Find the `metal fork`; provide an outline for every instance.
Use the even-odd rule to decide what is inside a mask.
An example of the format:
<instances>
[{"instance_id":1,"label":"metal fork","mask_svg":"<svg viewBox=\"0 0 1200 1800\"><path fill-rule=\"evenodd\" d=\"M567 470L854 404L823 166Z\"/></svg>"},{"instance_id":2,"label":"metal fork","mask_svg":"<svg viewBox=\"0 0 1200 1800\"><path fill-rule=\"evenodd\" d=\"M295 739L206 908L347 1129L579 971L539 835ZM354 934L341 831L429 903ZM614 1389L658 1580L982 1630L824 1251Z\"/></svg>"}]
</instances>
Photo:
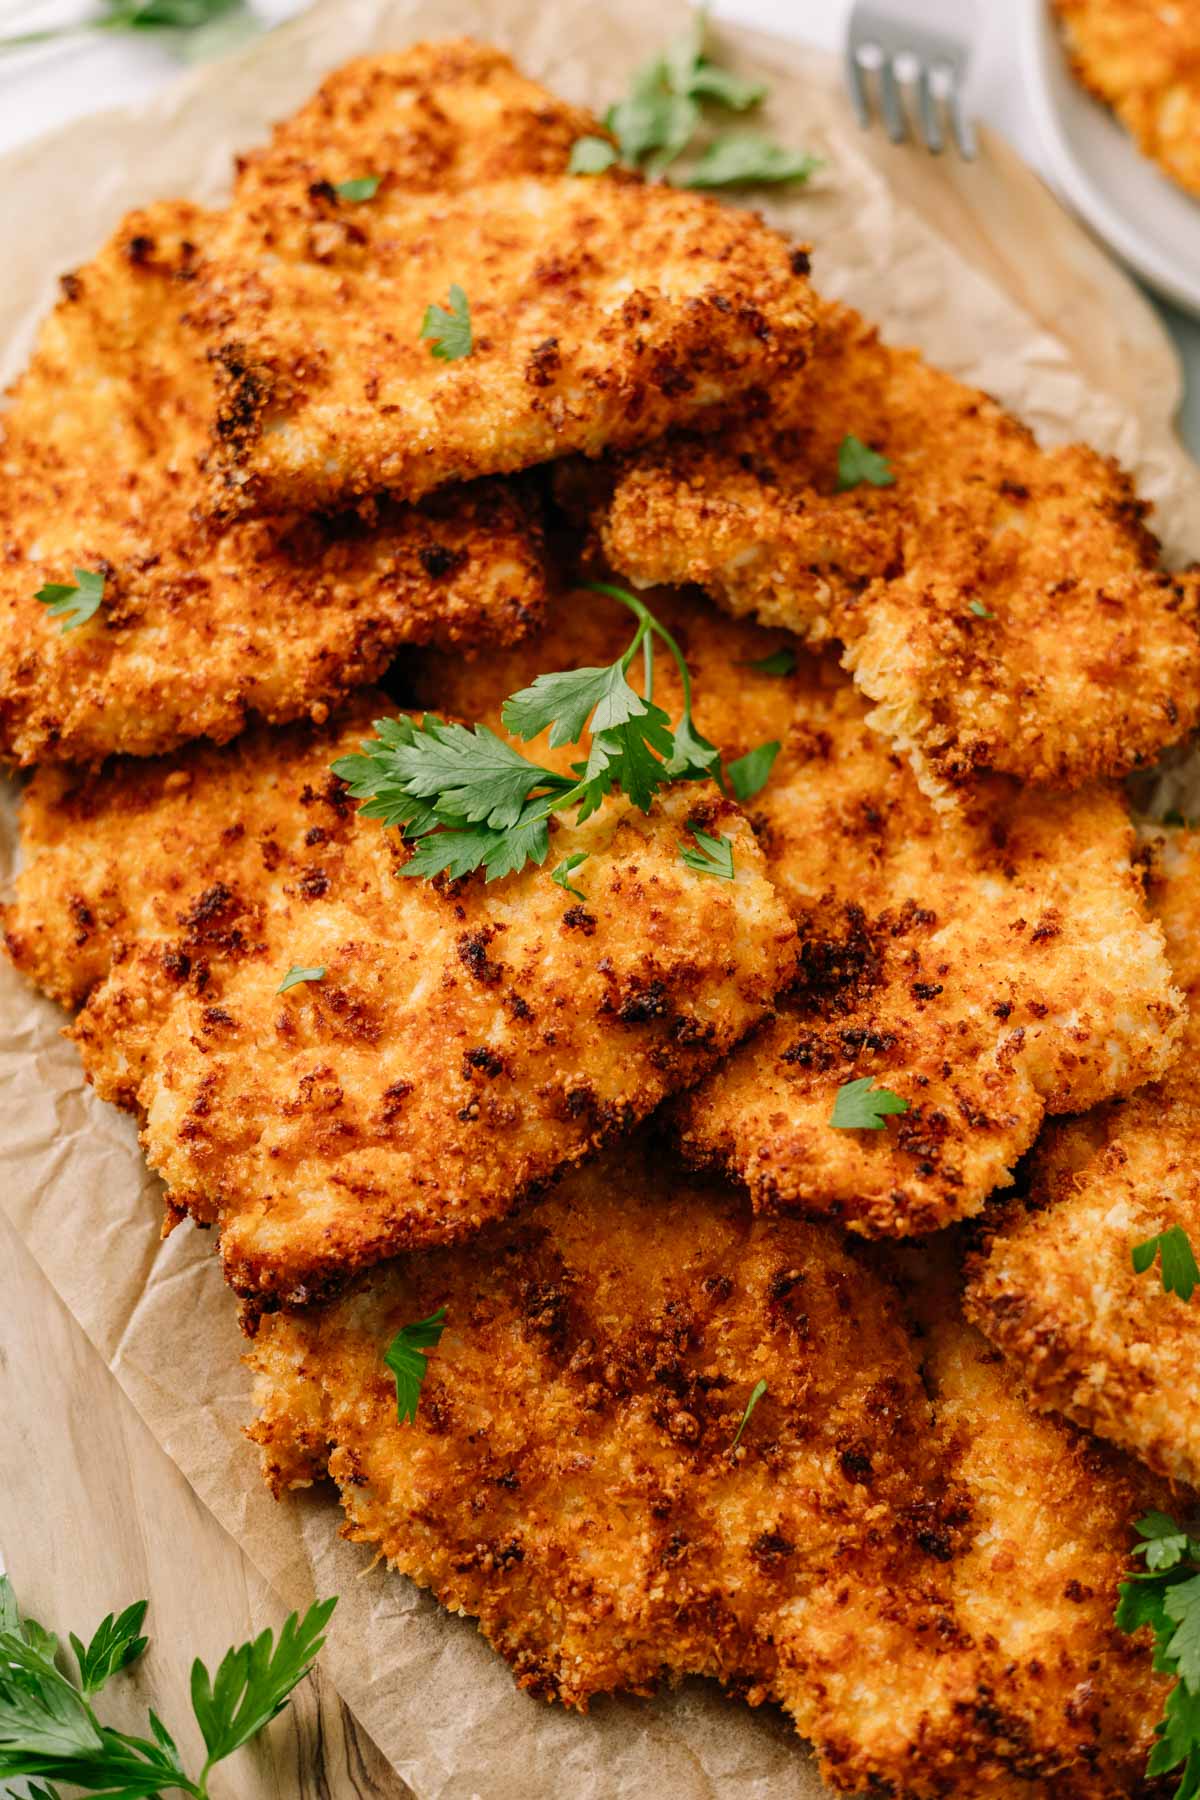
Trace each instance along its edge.
<instances>
[{"instance_id":1,"label":"metal fork","mask_svg":"<svg viewBox=\"0 0 1200 1800\"><path fill-rule=\"evenodd\" d=\"M976 20L976 0L855 0L849 23L845 55L846 77L860 125L869 127L872 120L871 87L877 88L879 108L888 137L897 144L916 134L930 152L941 153L946 143L943 114L961 156L973 159L976 149L973 129L964 109L963 93ZM916 107L906 104L906 89Z\"/></svg>"}]
</instances>

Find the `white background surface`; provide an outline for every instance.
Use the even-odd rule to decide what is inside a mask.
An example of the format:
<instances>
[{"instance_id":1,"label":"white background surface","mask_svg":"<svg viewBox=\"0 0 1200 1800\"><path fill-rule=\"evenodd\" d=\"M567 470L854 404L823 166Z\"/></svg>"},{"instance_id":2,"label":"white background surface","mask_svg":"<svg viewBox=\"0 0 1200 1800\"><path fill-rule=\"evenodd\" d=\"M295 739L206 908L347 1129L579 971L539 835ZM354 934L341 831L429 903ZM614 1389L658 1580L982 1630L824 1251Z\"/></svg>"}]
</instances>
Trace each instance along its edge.
<instances>
[{"instance_id":1,"label":"white background surface","mask_svg":"<svg viewBox=\"0 0 1200 1800\"><path fill-rule=\"evenodd\" d=\"M87 38L53 50L41 49L0 59L0 151L85 112L145 97L179 72L179 62L162 43L118 34ZM1044 172L1044 159L1034 123L1024 99L1017 58L1015 21L1009 6L984 0L976 7L982 21L972 69L972 111L999 129L1033 166ZM713 17L762 27L830 51L840 49L851 0L712 0ZM1163 304L1159 307L1184 357L1189 388L1181 427L1193 450L1200 456L1200 325ZM52 20L77 18L86 12L88 0L0 0L0 35ZM275 22L300 9L296 0L252 0L262 18Z\"/></svg>"}]
</instances>

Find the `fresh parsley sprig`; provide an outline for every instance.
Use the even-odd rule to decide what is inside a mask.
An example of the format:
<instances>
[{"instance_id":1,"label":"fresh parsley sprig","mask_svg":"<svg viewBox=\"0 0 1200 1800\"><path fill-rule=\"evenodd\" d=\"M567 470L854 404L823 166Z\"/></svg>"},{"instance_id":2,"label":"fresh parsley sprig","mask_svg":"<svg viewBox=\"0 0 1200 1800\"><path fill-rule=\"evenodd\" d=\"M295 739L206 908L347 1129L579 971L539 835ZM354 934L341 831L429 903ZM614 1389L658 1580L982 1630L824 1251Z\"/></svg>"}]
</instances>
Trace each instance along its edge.
<instances>
[{"instance_id":1,"label":"fresh parsley sprig","mask_svg":"<svg viewBox=\"0 0 1200 1800\"><path fill-rule=\"evenodd\" d=\"M428 1352L438 1346L445 1328L446 1306L442 1307L426 1318L404 1326L395 1334L384 1354L384 1363L394 1375L397 1399L397 1415L400 1422L414 1422L417 1414L421 1388L428 1371Z\"/></svg>"},{"instance_id":2,"label":"fresh parsley sprig","mask_svg":"<svg viewBox=\"0 0 1200 1800\"><path fill-rule=\"evenodd\" d=\"M228 1651L213 1678L199 1658L192 1666L191 1689L193 1708L208 1754L198 1779L185 1774L174 1739L151 1710L148 1739L124 1733L102 1724L90 1703L112 1677L142 1656L148 1642L140 1633L146 1610L144 1600L103 1621L86 1647L73 1633L70 1640L80 1669L80 1686L74 1685L57 1667L58 1640L32 1619L22 1617L10 1581L0 1575L0 1780L31 1778L31 1795L58 1800L53 1783L61 1780L112 1800L146 1800L170 1791L208 1800L208 1778L214 1766L256 1736L280 1711L323 1647L323 1633L337 1601L333 1598L311 1607L302 1620L292 1613L275 1641L271 1631Z\"/></svg>"},{"instance_id":3,"label":"fresh parsley sprig","mask_svg":"<svg viewBox=\"0 0 1200 1800\"><path fill-rule=\"evenodd\" d=\"M1144 1557L1146 1567L1121 1584L1114 1622L1128 1634L1147 1626L1154 1633L1154 1668L1179 1678L1168 1697L1147 1766L1147 1776L1151 1778L1182 1768L1174 1800L1196 1800L1200 1793L1200 1543L1170 1517L1154 1511L1136 1522L1142 1540L1133 1553Z\"/></svg>"},{"instance_id":4,"label":"fresh parsley sprig","mask_svg":"<svg viewBox=\"0 0 1200 1800\"><path fill-rule=\"evenodd\" d=\"M1187 1303L1200 1281L1200 1270L1188 1234L1180 1225L1174 1225L1131 1248L1131 1261L1135 1273L1144 1274L1159 1259L1162 1287L1165 1292L1176 1294Z\"/></svg>"},{"instance_id":5,"label":"fresh parsley sprig","mask_svg":"<svg viewBox=\"0 0 1200 1800\"><path fill-rule=\"evenodd\" d=\"M704 124L704 106L711 105L742 114L758 106L769 91L764 84L746 80L715 63L706 53L707 16L701 9L689 29L636 71L627 94L607 110L604 123L617 144L594 135L580 137L572 148L568 167L570 174L597 175L618 161L658 181L686 153ZM791 152L758 132L743 131L716 135L678 179L678 185L707 188L754 183L805 181L820 165L816 158Z\"/></svg>"},{"instance_id":6,"label":"fresh parsley sprig","mask_svg":"<svg viewBox=\"0 0 1200 1800\"><path fill-rule=\"evenodd\" d=\"M549 850L548 821L553 814L576 808L576 824L587 820L615 788L646 813L660 789L672 782L721 778L720 751L699 733L693 718L691 677L677 640L638 597L608 583L591 583L591 588L619 601L635 614L637 627L625 652L610 665L545 674L503 703L504 728L526 742L548 731L551 748L577 743L590 731L587 757L564 775L531 761L486 726L448 723L428 713L419 721L404 715L376 722L376 738L362 742L361 753L338 759L332 766L367 816L398 827L415 847L401 874L425 879L444 873L455 879L482 867L488 881L544 862ZM663 643L680 672L683 717L674 729L667 713L653 702L654 642ZM627 677L638 651L643 651L645 693L638 693ZM727 853L719 844L715 855L723 864Z\"/></svg>"}]
</instances>

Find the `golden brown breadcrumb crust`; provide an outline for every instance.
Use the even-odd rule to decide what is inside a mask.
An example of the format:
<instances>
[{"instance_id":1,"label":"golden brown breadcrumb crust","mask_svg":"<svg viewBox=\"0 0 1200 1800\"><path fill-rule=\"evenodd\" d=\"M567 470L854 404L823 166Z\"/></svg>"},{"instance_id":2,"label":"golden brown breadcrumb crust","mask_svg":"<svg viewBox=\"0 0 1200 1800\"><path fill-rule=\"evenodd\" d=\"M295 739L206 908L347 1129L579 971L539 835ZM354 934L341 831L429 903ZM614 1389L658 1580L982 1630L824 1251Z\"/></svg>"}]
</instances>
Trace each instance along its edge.
<instances>
[{"instance_id":1,"label":"golden brown breadcrumb crust","mask_svg":"<svg viewBox=\"0 0 1200 1800\"><path fill-rule=\"evenodd\" d=\"M532 496L495 482L450 490L419 509L379 503L366 517L265 517L216 535L195 518L204 501L212 380L198 337L179 322L215 217L181 201L131 215L97 258L68 277L0 430L0 754L26 764L50 758L91 762L115 751L150 755L198 735L226 741L254 714L274 722L300 716L379 676L399 644L435 640L470 650L519 636L539 615L545 595L540 525ZM78 566L105 573L104 604L91 622L66 631L35 597L43 583L70 583Z\"/></svg>"},{"instance_id":2,"label":"golden brown breadcrumb crust","mask_svg":"<svg viewBox=\"0 0 1200 1800\"><path fill-rule=\"evenodd\" d=\"M566 174L571 141L597 123L522 79L500 53L457 41L348 63L280 132L274 145L252 158L200 281L200 307L221 389L216 425L216 503L225 510L337 506L382 489L412 500L449 481L517 470L567 453L642 444L720 401L774 380L803 362L812 329L810 289L790 245L752 215L617 170L594 178ZM471 311L471 354L441 361L420 334L428 306L447 306L452 284L464 290ZM344 178L366 173L380 180L372 199L355 204L337 191Z\"/></svg>"},{"instance_id":3,"label":"golden brown breadcrumb crust","mask_svg":"<svg viewBox=\"0 0 1200 1800\"><path fill-rule=\"evenodd\" d=\"M1200 196L1200 11L1188 0L1053 0L1078 79L1100 100L1111 107L1145 154L1158 162L1168 175L1193 193Z\"/></svg>"},{"instance_id":4,"label":"golden brown breadcrumb crust","mask_svg":"<svg viewBox=\"0 0 1200 1800\"><path fill-rule=\"evenodd\" d=\"M350 1534L478 1623L528 1692L578 1707L615 1688L644 1693L685 1673L712 1676L752 1704L781 1701L837 1789L899 1795L1018 1794L1040 1777L1062 1798L1135 1794L1166 1683L1110 1621L1132 1513L1149 1498L1143 1480L1070 1427L1030 1416L1005 1365L974 1332L945 1316L914 1337L893 1288L855 1260L825 1226L750 1216L734 1194L681 1179L651 1146L634 1144L571 1177L516 1224L465 1248L392 1262L331 1307L264 1321L252 1349L264 1474L277 1494L330 1473L340 1489ZM383 1351L398 1328L445 1306L446 1332L430 1357L415 1424L401 1424ZM733 1444L755 1383L767 1387Z\"/></svg>"},{"instance_id":5,"label":"golden brown breadcrumb crust","mask_svg":"<svg viewBox=\"0 0 1200 1800\"><path fill-rule=\"evenodd\" d=\"M1131 483L1114 463L1079 445L1040 451L1029 431L987 397L929 366L913 351L892 349L853 311L822 300L814 354L805 373L772 387L770 408L715 437L670 440L616 464L615 478L584 495L608 561L639 584L697 582L726 609L801 633L814 645L836 638L858 686L874 704L871 722L910 758L925 790L942 801L985 769L1064 789L1142 766L1190 731L1200 716L1199 574L1165 575ZM886 456L895 484L838 490L839 444L849 434ZM579 504L580 477L569 469L562 478L564 496Z\"/></svg>"},{"instance_id":6,"label":"golden brown breadcrumb crust","mask_svg":"<svg viewBox=\"0 0 1200 1800\"><path fill-rule=\"evenodd\" d=\"M1097 787L1072 797L1031 793L993 776L982 782L952 814L939 813L920 792L908 766L868 727L864 704L844 676L796 647L797 670L788 678L761 674L749 666L790 640L718 613L698 599L656 593L651 603L679 635L694 672L698 727L733 758L770 739L783 745L766 787L746 804L772 878L798 923L800 978L767 1022L678 1104L677 1118L684 1154L746 1182L757 1204L824 1212L867 1234L917 1234L978 1211L1033 1141L1046 1112L1077 1111L1162 1073L1176 1050L1179 1006L1158 928L1147 918L1140 879L1131 864L1132 830L1117 794ZM469 668L441 655L421 658L415 680L422 703L499 724L499 702L540 670L603 663L616 655L627 635L624 613L603 598L581 592L553 606L541 637ZM902 1095L911 1109L878 1132L835 1130L828 1123L839 1086L866 1076ZM669 709L678 704L678 687L664 656L655 693Z\"/></svg>"},{"instance_id":7,"label":"golden brown breadcrumb crust","mask_svg":"<svg viewBox=\"0 0 1200 1800\"><path fill-rule=\"evenodd\" d=\"M403 1248L464 1238L707 1070L764 1012L794 966L793 932L744 817L709 784L673 787L646 817L615 797L583 826L556 829L547 866L486 884L481 874L452 883L403 879L408 854L398 834L360 817L329 764L355 747L384 698L368 695L326 731L297 728L248 732L223 750L199 747L170 759L117 762L93 777L47 768L35 774L22 807L23 870L4 924L12 960L50 994L85 1005L72 1031L97 1090L143 1115L146 1156L168 1183L172 1207L218 1226L229 1281L257 1304L298 1304L351 1271ZM692 820L732 839L738 877L727 883L691 871L678 856ZM578 850L590 854L586 905L550 881L553 862ZM324 968L323 978L277 993L289 968Z\"/></svg>"},{"instance_id":8,"label":"golden brown breadcrumb crust","mask_svg":"<svg viewBox=\"0 0 1200 1800\"><path fill-rule=\"evenodd\" d=\"M1149 831L1154 857L1151 899L1165 929L1169 953L1191 1009L1178 1062L1163 1078L1126 1102L1060 1126L1040 1143L1024 1206L1013 1206L975 1262L965 1301L972 1318L1019 1366L1037 1404L1061 1411L1135 1453L1153 1468L1179 1482L1200 1486L1200 1409L1195 1380L1200 1351L1200 1304L1164 1290L1158 1265L1139 1276L1132 1267L1131 1247L1177 1225L1200 1250L1200 1106L1195 1091L1200 1041L1200 832Z\"/></svg>"}]
</instances>

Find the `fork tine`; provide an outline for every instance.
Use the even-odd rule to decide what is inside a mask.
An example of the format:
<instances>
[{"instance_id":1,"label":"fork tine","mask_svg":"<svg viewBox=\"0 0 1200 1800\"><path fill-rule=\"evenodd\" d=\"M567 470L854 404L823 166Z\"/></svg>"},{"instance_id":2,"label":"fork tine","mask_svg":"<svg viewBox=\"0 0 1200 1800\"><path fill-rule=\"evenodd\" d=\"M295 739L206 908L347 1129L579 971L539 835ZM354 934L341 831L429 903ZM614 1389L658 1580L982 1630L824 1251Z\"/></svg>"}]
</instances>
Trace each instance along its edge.
<instances>
[{"instance_id":1,"label":"fork tine","mask_svg":"<svg viewBox=\"0 0 1200 1800\"><path fill-rule=\"evenodd\" d=\"M857 44L852 40L847 44L846 57L846 76L859 126L864 129L870 127L871 113L864 68L859 60Z\"/></svg>"},{"instance_id":2,"label":"fork tine","mask_svg":"<svg viewBox=\"0 0 1200 1800\"><path fill-rule=\"evenodd\" d=\"M907 122L892 56L884 55L879 70L880 101L886 131L889 138L894 144L904 142L908 135Z\"/></svg>"},{"instance_id":3,"label":"fork tine","mask_svg":"<svg viewBox=\"0 0 1200 1800\"><path fill-rule=\"evenodd\" d=\"M957 72L951 83L947 97L951 126L958 148L964 159L973 160L976 155L976 143L973 126L964 110L960 83Z\"/></svg>"},{"instance_id":4,"label":"fork tine","mask_svg":"<svg viewBox=\"0 0 1200 1800\"><path fill-rule=\"evenodd\" d=\"M944 138L937 104L931 85L930 70L923 62L919 67L916 80L918 106L925 145L931 153L940 153L944 147Z\"/></svg>"}]
</instances>

